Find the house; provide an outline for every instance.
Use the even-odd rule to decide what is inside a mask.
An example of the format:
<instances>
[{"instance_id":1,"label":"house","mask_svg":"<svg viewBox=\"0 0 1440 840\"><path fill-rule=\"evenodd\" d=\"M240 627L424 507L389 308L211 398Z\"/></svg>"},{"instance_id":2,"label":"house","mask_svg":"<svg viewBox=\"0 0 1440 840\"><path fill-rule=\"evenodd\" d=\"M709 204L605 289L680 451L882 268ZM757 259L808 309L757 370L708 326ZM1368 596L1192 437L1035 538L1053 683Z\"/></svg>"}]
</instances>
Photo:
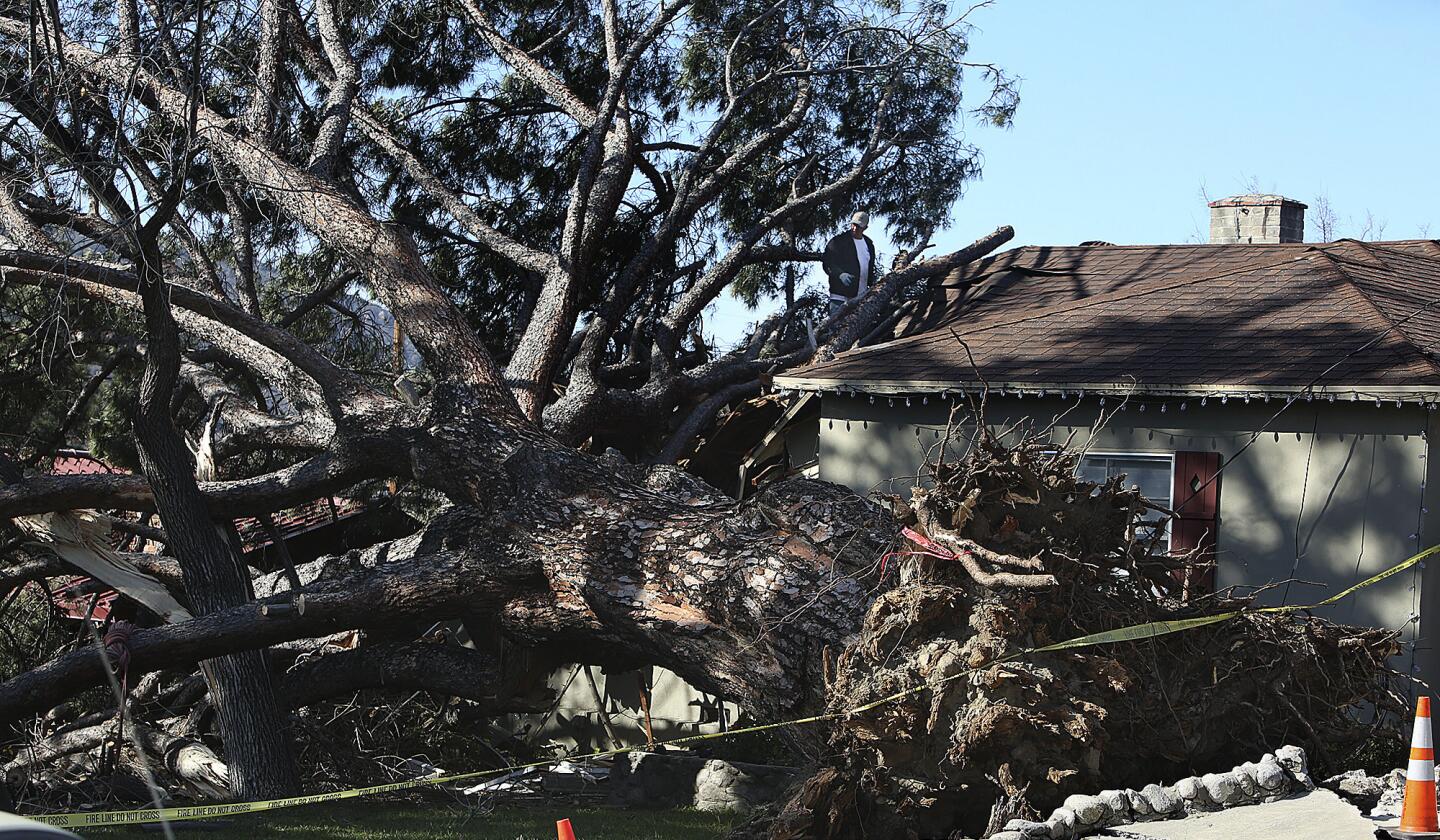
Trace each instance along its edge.
<instances>
[{"instance_id":1,"label":"house","mask_svg":"<svg viewBox=\"0 0 1440 840\"><path fill-rule=\"evenodd\" d=\"M901 336L774 379L777 389L819 401L818 475L861 492L907 487L944 432L952 406L987 391L986 423L1000 429L1020 422L1084 451L1080 470L1097 478L1123 472L1151 498L1179 513L1164 538L1172 550L1198 548L1213 561L1213 587L1277 585L1260 593L1262 603L1313 604L1440 541L1436 517L1428 515L1437 486L1432 448L1440 391L1440 243L1429 241L1303 243L1304 205L1278 196L1240 196L1211 203L1211 243L1195 245L1020 247L971 264L949 276L908 320ZM1405 666L1432 682L1440 675L1440 659L1425 631L1437 624L1437 564L1431 562L1371 587L1322 613L1337 621L1403 629Z\"/></svg>"}]
</instances>

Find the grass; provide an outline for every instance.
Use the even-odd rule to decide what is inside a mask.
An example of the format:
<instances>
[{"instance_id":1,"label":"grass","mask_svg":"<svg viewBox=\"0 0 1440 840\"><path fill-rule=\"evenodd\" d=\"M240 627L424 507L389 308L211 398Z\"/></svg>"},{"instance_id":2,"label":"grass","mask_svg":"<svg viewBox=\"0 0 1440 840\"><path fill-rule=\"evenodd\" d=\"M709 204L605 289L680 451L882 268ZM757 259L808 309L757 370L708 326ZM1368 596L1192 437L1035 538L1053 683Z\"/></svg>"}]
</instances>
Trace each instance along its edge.
<instances>
[{"instance_id":1,"label":"grass","mask_svg":"<svg viewBox=\"0 0 1440 840\"><path fill-rule=\"evenodd\" d=\"M481 838L499 840L549 840L556 837L555 820L569 817L579 840L717 840L725 835L735 820L732 816L689 811L633 811L597 808L537 807L505 807L486 814L437 805L423 806L406 803L345 802L306 806L273 812L171 824L177 837L211 840L255 840L264 837L327 838L339 840L433 840L437 838ZM94 828L80 832L84 838L162 838L160 831L137 827Z\"/></svg>"}]
</instances>

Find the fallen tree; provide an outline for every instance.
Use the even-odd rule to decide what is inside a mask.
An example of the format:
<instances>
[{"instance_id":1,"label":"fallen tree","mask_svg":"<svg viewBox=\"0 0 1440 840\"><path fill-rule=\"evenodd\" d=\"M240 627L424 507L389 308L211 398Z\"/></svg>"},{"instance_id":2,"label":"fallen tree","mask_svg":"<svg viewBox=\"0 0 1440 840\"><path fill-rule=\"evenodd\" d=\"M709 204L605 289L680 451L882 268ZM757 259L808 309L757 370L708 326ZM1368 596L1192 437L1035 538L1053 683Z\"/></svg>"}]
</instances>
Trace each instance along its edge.
<instances>
[{"instance_id":1,"label":"fallen tree","mask_svg":"<svg viewBox=\"0 0 1440 840\"><path fill-rule=\"evenodd\" d=\"M824 302L798 296L730 353L715 354L698 335L704 307L760 267L815 259L801 244L824 228L800 220L868 199L905 218L900 196L936 218L975 169L952 134L966 47L960 22L914 8L880 26L830 5L559 9L552 29L531 31L532 16L470 1L427 18L344 18L333 2L171 10L119 0L112 15L48 4L0 13L0 94L15 114L0 174L0 261L6 318L31 328L3 336L17 382L69 375L75 397L50 388L36 407L17 399L27 474L0 487L0 518L99 508L175 562L133 564L195 611L192 619L137 629L106 654L75 644L0 684L0 715L20 749L88 752L117 708L96 708L94 691L122 669L128 685L161 671L167 684L130 701L132 744L149 731L217 746L233 796L264 797L293 792L286 711L396 676L405 688L467 698L481 716L545 706L520 675L480 652L428 649L415 637L434 622L456 620L483 641L522 645L540 660L661 666L769 721L839 710L966 663L977 667L1040 639L1215 606L1173 600L1162 561L1133 537L1140 500L1117 485L1078 486L1067 456L985 439L970 457L936 466L936 488L887 509L837 486L805 480L775 485L740 504L670 465L724 405L760 390L769 375L852 347L884 325L886 305L1009 241L1004 227L953 253L897 265L859 301L823 318ZM1215 714L1256 711L1257 736L1295 717L1272 686L1299 687L1322 734L1349 733L1338 710L1365 697L1384 708L1372 679L1394 638L1317 625L1297 637L1289 620L1252 619L1182 640L1001 665L868 714L788 733L817 755L838 750L773 826L777 834L848 836L893 820L925 834L983 823L998 798L1017 813L1144 761L1202 765L1226 754L1200 727L1169 723L1180 701L1134 690L1153 671L1182 688L1211 673ZM235 518L385 483L437 502L410 534L296 569L304 597L247 565L230 533ZM118 450L136 441L139 475L42 475L36 469L82 418L91 437ZM468 136L495 119L532 157L477 174L444 152L449 130ZM407 81L423 89L416 114L467 104L497 109L434 127L407 121L364 93ZM484 47L506 77L459 92L474 67L437 67L418 33ZM960 556L953 564L904 560L899 588L883 560L905 522ZM698 145L677 136L668 84L683 66L695 111L720 114ZM406 339L345 341L368 295L393 313ZM28 549L0 579L43 582L71 569ZM1008 118L1004 74L981 65L993 87L987 116ZM455 247L462 264L512 283L494 290L455 275ZM1234 673L1221 682L1212 645L1229 638ZM521 203L533 176L560 214ZM62 323L67 368L45 351ZM327 641L354 630L368 640L353 651ZM498 314L466 307L490 295L507 299ZM1317 656L1335 658L1345 679L1317 673ZM159 527L123 515L160 512Z\"/></svg>"}]
</instances>

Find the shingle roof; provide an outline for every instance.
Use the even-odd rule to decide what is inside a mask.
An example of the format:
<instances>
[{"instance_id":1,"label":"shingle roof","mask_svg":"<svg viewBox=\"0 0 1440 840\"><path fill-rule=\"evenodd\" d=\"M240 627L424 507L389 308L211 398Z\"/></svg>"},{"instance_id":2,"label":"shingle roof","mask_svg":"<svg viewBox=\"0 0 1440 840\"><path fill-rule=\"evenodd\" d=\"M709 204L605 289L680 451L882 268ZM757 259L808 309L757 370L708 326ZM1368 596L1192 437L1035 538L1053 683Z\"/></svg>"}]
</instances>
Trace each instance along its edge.
<instances>
[{"instance_id":1,"label":"shingle roof","mask_svg":"<svg viewBox=\"0 0 1440 840\"><path fill-rule=\"evenodd\" d=\"M905 328L908 337L842 354L831 361L775 378L778 388L904 393L978 385L981 376L992 385L1038 390L1057 386L1122 392L1132 387L1161 393L1294 392L1314 384L1315 391L1440 400L1440 243L1427 240L1373 243L1344 240L1328 244L1022 247L985 259L951 275Z\"/></svg>"}]
</instances>

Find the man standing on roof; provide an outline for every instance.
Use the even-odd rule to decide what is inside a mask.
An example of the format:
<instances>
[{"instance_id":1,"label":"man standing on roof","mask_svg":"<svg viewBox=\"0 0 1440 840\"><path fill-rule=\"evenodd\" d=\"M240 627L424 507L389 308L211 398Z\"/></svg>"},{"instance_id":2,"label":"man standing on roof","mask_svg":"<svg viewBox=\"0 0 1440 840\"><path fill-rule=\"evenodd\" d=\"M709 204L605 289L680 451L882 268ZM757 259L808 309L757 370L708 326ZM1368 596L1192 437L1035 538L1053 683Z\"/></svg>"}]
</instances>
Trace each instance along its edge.
<instances>
[{"instance_id":1,"label":"man standing on roof","mask_svg":"<svg viewBox=\"0 0 1440 840\"><path fill-rule=\"evenodd\" d=\"M822 257L822 266L829 279L830 301L830 313L832 317L847 301L863 296L876 274L876 251L873 241L863 233L869 224L869 213L859 210L852 215L846 231L832 238L827 244Z\"/></svg>"}]
</instances>

